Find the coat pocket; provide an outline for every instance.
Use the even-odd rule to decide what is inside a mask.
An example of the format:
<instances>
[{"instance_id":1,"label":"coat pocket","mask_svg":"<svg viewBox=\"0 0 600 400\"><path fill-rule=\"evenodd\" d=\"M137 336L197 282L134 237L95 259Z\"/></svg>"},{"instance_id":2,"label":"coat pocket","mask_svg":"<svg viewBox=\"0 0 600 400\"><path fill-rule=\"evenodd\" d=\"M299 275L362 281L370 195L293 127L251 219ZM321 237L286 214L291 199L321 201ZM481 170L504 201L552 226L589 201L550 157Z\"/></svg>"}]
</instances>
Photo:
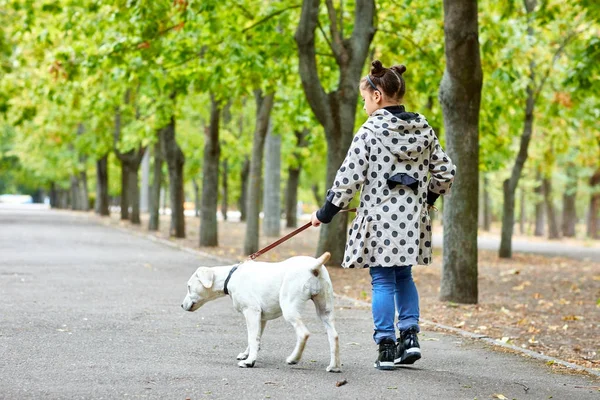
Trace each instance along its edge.
<instances>
[{"instance_id":1,"label":"coat pocket","mask_svg":"<svg viewBox=\"0 0 600 400\"><path fill-rule=\"evenodd\" d=\"M424 206L420 216L421 216L420 221L419 249L419 255L417 259L417 263L421 265L427 265L431 264L432 260L432 231L431 220L429 212L427 209L427 206Z\"/></svg>"}]
</instances>

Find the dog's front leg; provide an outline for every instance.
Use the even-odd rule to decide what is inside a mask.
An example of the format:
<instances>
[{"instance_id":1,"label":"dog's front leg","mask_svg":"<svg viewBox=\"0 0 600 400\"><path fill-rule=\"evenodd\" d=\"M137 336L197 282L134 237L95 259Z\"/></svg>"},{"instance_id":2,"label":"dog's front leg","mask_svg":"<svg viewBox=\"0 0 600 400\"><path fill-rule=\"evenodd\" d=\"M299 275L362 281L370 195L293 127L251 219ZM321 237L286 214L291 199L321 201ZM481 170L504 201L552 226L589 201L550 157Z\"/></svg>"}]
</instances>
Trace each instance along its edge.
<instances>
[{"instance_id":1,"label":"dog's front leg","mask_svg":"<svg viewBox=\"0 0 600 400\"><path fill-rule=\"evenodd\" d=\"M239 366L244 368L253 367L255 363L260 344L261 328L261 311L259 310L247 308L243 312L246 321L248 336L248 355L246 359L242 360L238 363Z\"/></svg>"},{"instance_id":2,"label":"dog's front leg","mask_svg":"<svg viewBox=\"0 0 600 400\"><path fill-rule=\"evenodd\" d=\"M250 349L248 345L244 352L238 354L237 359L238 360L246 360L248 357ZM261 319L260 336L261 338L264 331L267 321ZM259 341L259 346L258 350L260 350L260 343Z\"/></svg>"}]
</instances>

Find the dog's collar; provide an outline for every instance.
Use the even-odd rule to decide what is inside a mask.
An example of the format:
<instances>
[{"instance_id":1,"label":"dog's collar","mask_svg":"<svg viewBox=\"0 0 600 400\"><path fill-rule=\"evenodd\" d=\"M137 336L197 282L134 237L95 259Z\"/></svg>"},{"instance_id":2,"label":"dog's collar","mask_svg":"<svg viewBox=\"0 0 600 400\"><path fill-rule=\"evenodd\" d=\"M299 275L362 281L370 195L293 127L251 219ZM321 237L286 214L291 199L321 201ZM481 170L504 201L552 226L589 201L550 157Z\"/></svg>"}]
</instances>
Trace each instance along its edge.
<instances>
[{"instance_id":1,"label":"dog's collar","mask_svg":"<svg viewBox=\"0 0 600 400\"><path fill-rule=\"evenodd\" d=\"M225 281L224 286L224 293L229 296L229 292L227 288L228 284L229 281L233 273L236 271L240 264L236 265L230 270L230 271Z\"/></svg>"}]
</instances>

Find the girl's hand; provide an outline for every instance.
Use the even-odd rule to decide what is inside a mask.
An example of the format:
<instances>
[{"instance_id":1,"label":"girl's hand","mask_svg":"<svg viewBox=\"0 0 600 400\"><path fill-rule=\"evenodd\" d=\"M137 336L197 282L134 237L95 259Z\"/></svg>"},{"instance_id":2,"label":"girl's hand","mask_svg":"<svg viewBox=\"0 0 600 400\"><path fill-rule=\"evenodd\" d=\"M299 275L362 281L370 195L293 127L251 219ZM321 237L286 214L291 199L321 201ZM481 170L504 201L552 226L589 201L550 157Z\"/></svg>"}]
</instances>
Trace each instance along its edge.
<instances>
[{"instance_id":1,"label":"girl's hand","mask_svg":"<svg viewBox=\"0 0 600 400\"><path fill-rule=\"evenodd\" d=\"M320 222L316 215L316 211L314 212L313 212L311 216L311 220L312 226L317 227L321 225L321 220Z\"/></svg>"}]
</instances>

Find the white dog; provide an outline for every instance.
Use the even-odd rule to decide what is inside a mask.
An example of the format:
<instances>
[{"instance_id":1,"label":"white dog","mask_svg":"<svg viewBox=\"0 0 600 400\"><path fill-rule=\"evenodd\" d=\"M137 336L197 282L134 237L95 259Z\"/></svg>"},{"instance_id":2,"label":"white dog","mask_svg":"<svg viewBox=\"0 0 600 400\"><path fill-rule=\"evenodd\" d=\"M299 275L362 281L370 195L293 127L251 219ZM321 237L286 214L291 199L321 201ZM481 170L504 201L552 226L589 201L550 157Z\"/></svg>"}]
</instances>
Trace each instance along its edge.
<instances>
[{"instance_id":1,"label":"white dog","mask_svg":"<svg viewBox=\"0 0 600 400\"><path fill-rule=\"evenodd\" d=\"M332 284L327 270L323 264L331 257L327 252L317 259L304 256L294 257L279 263L272 263L248 261L237 266L199 267L188 281L188 291L181 307L187 311L195 311L209 301L230 294L235 309L243 314L246 320L248 335L248 348L237 356L239 367L254 367L260 344L260 340L267 321L283 316L295 329L297 337L297 343L291 355L286 360L288 364L296 364L300 360L307 340L310 334L302 320L300 311L306 301L313 300L318 315L326 327L330 348L330 363L326 371L340 373L339 344L338 336L334 323L334 309Z\"/></svg>"}]
</instances>

